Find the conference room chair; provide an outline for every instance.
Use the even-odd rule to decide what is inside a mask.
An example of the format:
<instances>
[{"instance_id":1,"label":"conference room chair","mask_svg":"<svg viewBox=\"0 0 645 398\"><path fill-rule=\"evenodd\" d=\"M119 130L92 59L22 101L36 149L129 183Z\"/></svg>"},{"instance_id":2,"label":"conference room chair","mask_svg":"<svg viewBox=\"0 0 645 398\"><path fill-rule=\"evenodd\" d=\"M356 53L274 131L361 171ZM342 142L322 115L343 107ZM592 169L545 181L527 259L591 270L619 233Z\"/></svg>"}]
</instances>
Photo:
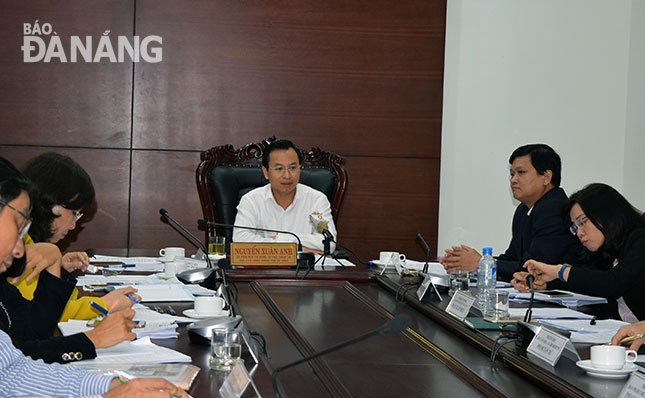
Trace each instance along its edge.
<instances>
[{"instance_id":1,"label":"conference room chair","mask_svg":"<svg viewBox=\"0 0 645 398\"><path fill-rule=\"evenodd\" d=\"M262 158L265 148L276 139L274 135L262 141L248 144L237 149L230 145L217 146L201 152L199 165L196 170L196 182L204 219L213 222L234 224L238 205L242 196L253 189L269 184L262 172ZM324 193L330 202L333 220L337 225L340 210L348 184L348 173L345 167L345 160L340 156L330 151L315 147L310 150L302 153L303 159L300 175L300 182ZM227 246L232 237L232 229L224 227L208 228L206 232L206 243L211 235L226 236Z\"/></svg>"}]
</instances>

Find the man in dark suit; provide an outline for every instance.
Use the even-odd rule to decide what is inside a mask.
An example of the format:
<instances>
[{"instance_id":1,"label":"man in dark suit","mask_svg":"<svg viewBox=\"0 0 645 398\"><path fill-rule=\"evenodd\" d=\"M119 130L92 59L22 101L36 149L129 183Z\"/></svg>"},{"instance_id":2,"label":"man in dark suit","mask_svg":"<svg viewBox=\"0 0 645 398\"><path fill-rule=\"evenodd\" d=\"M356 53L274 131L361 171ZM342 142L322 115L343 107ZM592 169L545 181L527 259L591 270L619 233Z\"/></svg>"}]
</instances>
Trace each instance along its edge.
<instances>
[{"instance_id":1,"label":"man in dark suit","mask_svg":"<svg viewBox=\"0 0 645 398\"><path fill-rule=\"evenodd\" d=\"M514 272L520 272L525 261L531 259L549 263L572 262L575 250L580 247L578 241L569 233L567 220L561 210L568 197L560 186L561 174L561 161L559 156L550 146L543 144L530 144L517 148L510 157L510 184L514 198L521 202L515 211L512 227L513 236L508 249L497 258L497 280L511 280ZM462 245L447 249L440 261L448 272L455 270L476 271L480 255L474 248Z\"/></svg>"}]
</instances>

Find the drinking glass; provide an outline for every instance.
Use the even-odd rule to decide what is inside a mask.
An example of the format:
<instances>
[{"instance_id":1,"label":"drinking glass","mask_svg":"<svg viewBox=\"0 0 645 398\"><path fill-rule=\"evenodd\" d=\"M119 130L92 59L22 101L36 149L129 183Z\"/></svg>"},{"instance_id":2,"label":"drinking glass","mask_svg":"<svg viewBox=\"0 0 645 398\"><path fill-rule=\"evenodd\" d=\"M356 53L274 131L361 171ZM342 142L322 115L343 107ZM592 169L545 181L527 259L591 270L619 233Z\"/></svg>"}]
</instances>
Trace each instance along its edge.
<instances>
[{"instance_id":1,"label":"drinking glass","mask_svg":"<svg viewBox=\"0 0 645 398\"><path fill-rule=\"evenodd\" d=\"M209 363L211 369L222 371L230 371L236 363L241 358L241 348L240 335L239 331L225 328L216 328L212 330L211 345L211 355Z\"/></svg>"}]
</instances>

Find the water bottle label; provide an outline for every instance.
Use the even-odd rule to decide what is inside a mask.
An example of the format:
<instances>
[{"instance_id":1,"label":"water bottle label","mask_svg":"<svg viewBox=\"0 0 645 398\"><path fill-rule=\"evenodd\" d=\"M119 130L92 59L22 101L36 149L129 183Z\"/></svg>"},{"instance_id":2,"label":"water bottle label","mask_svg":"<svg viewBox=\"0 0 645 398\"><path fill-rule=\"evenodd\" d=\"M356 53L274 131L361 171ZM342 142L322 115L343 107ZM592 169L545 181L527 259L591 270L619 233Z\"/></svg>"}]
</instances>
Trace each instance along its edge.
<instances>
[{"instance_id":1,"label":"water bottle label","mask_svg":"<svg viewBox=\"0 0 645 398\"><path fill-rule=\"evenodd\" d=\"M496 273L497 269L495 265L493 268L492 266L492 279L497 280L497 278Z\"/></svg>"}]
</instances>

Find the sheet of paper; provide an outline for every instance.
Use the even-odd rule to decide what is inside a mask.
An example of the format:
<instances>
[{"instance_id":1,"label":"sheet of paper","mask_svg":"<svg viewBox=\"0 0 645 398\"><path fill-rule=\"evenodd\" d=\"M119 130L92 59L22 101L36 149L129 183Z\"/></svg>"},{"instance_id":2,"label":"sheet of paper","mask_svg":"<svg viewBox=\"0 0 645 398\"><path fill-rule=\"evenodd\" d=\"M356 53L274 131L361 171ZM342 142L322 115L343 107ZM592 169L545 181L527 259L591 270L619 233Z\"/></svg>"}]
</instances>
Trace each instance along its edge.
<instances>
[{"instance_id":1,"label":"sheet of paper","mask_svg":"<svg viewBox=\"0 0 645 398\"><path fill-rule=\"evenodd\" d=\"M600 304L607 303L607 298L591 296L560 290L571 294L571 297L553 298L544 297L536 294L534 297L534 301L539 301L555 303L571 307L586 305ZM521 293L513 289L509 294L509 299L530 300L530 293Z\"/></svg>"},{"instance_id":2,"label":"sheet of paper","mask_svg":"<svg viewBox=\"0 0 645 398\"><path fill-rule=\"evenodd\" d=\"M336 259L325 257L324 263L320 260L323 255L317 255L315 260L315 264L314 269L317 270L323 270L323 266L334 267L340 267L342 263L346 267L355 267L355 264L354 264L348 260L342 259Z\"/></svg>"},{"instance_id":3,"label":"sheet of paper","mask_svg":"<svg viewBox=\"0 0 645 398\"><path fill-rule=\"evenodd\" d=\"M542 324L553 326L571 332L571 341L575 343L602 344L609 343L619 328L627 324L626 322L615 320L596 320L594 325L591 325L590 320L556 319L550 320L540 320Z\"/></svg>"},{"instance_id":4,"label":"sheet of paper","mask_svg":"<svg viewBox=\"0 0 645 398\"><path fill-rule=\"evenodd\" d=\"M593 316L567 308L533 308L532 313L532 319L592 319ZM509 308L509 316L512 318L523 318L526 312L527 308Z\"/></svg>"},{"instance_id":5,"label":"sheet of paper","mask_svg":"<svg viewBox=\"0 0 645 398\"><path fill-rule=\"evenodd\" d=\"M100 255L96 254L90 261L119 261L128 264L134 264L134 267L120 268L116 269L125 272L162 272L164 269L164 265L158 257L124 257Z\"/></svg>"},{"instance_id":6,"label":"sheet of paper","mask_svg":"<svg viewBox=\"0 0 645 398\"><path fill-rule=\"evenodd\" d=\"M146 364L157 363L180 362L191 362L191 357L171 349L159 346L151 342L149 337L145 337L134 341L126 341L109 348L101 348L96 350L97 354L97 358L86 361L90 363L99 364L117 363L120 364Z\"/></svg>"},{"instance_id":7,"label":"sheet of paper","mask_svg":"<svg viewBox=\"0 0 645 398\"><path fill-rule=\"evenodd\" d=\"M143 284L156 284L163 283L165 282L154 275L118 275L114 276L92 275L84 275L77 278L77 286L114 284L116 288L123 286Z\"/></svg>"},{"instance_id":8,"label":"sheet of paper","mask_svg":"<svg viewBox=\"0 0 645 398\"><path fill-rule=\"evenodd\" d=\"M185 301L194 301L194 295L180 283L173 284L171 283L166 283L162 284L156 284L136 285L137 295L141 296L141 302L162 302Z\"/></svg>"}]
</instances>

